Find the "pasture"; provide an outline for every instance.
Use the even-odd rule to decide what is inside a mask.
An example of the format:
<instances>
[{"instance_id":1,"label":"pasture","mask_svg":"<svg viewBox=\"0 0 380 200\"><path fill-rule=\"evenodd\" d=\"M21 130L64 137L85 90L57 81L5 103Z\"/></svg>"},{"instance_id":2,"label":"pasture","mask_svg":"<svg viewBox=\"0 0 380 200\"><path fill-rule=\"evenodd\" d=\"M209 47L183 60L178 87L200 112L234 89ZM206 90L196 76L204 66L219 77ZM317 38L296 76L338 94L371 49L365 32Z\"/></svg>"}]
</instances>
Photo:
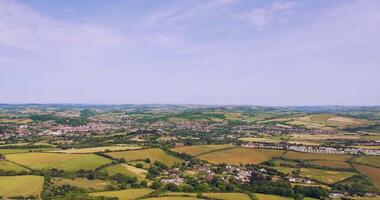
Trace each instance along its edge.
<instances>
[{"instance_id":1,"label":"pasture","mask_svg":"<svg viewBox=\"0 0 380 200\"><path fill-rule=\"evenodd\" d=\"M88 170L96 168L100 166L111 162L113 160L92 154L73 154L51 153L24 153L20 154L10 154L5 157L9 160L18 164L34 169L39 169L41 170L54 168L66 171L76 171L82 169Z\"/></svg>"},{"instance_id":2,"label":"pasture","mask_svg":"<svg viewBox=\"0 0 380 200\"><path fill-rule=\"evenodd\" d=\"M356 173L343 171L338 171L326 170L310 168L301 168L300 172L301 176L320 181L321 182L329 184L333 184L337 182L341 181L354 175L356 175Z\"/></svg>"},{"instance_id":3,"label":"pasture","mask_svg":"<svg viewBox=\"0 0 380 200\"><path fill-rule=\"evenodd\" d=\"M275 157L280 157L283 153L285 151L280 150L258 149L237 147L237 148L222 150L204 154L198 157L198 158L214 164L219 164L224 163L236 165L243 164L259 164L266 161L270 160Z\"/></svg>"},{"instance_id":4,"label":"pasture","mask_svg":"<svg viewBox=\"0 0 380 200\"><path fill-rule=\"evenodd\" d=\"M13 171L17 172L26 171L26 172L30 170L26 168L11 162L5 160L1 160L0 163L0 170L7 171Z\"/></svg>"},{"instance_id":5,"label":"pasture","mask_svg":"<svg viewBox=\"0 0 380 200\"><path fill-rule=\"evenodd\" d=\"M201 145L185 146L181 147L173 148L170 150L180 153L184 153L189 154L195 156L213 151L221 150L224 149L228 148L232 148L233 146L228 144L224 144L222 145Z\"/></svg>"},{"instance_id":6,"label":"pasture","mask_svg":"<svg viewBox=\"0 0 380 200\"><path fill-rule=\"evenodd\" d=\"M226 200L250 200L250 198L247 194L241 193L231 192L233 193L227 193L217 192L219 193L213 192L209 192L207 193L201 193L204 197L217 199ZM176 192L168 192L163 195L168 196L187 196L196 197L198 193L194 193Z\"/></svg>"},{"instance_id":7,"label":"pasture","mask_svg":"<svg viewBox=\"0 0 380 200\"><path fill-rule=\"evenodd\" d=\"M333 154L322 154L310 153L306 153L291 151L289 151L282 157L295 160L321 160L340 161L345 161L349 160L352 156L351 155Z\"/></svg>"},{"instance_id":8,"label":"pasture","mask_svg":"<svg viewBox=\"0 0 380 200\"><path fill-rule=\"evenodd\" d=\"M63 178L53 178L52 181L54 185L61 185L59 186L65 185L69 185L81 188L92 191L101 190L105 190L110 183L110 182L98 179L88 180L90 179L82 178L69 179Z\"/></svg>"},{"instance_id":9,"label":"pasture","mask_svg":"<svg viewBox=\"0 0 380 200\"><path fill-rule=\"evenodd\" d=\"M98 197L102 196L107 197L116 197L120 199L118 200L132 200L143 197L148 194L152 192L153 192L153 190L148 188L142 188L140 189L130 189L114 191L98 192L94 193L90 193L90 196L94 196Z\"/></svg>"},{"instance_id":10,"label":"pasture","mask_svg":"<svg viewBox=\"0 0 380 200\"><path fill-rule=\"evenodd\" d=\"M147 176L147 171L144 169L137 168L133 166L125 164L118 164L114 165L108 166L102 169L101 171L107 172L108 174L112 176L118 173L123 174L128 176L132 176L136 177L138 181L140 181L145 180L146 174Z\"/></svg>"},{"instance_id":11,"label":"pasture","mask_svg":"<svg viewBox=\"0 0 380 200\"><path fill-rule=\"evenodd\" d=\"M275 195L265 194L256 193L254 194L258 200L292 200L295 198L285 197Z\"/></svg>"},{"instance_id":12,"label":"pasture","mask_svg":"<svg viewBox=\"0 0 380 200\"><path fill-rule=\"evenodd\" d=\"M112 151L117 151L128 150L139 149L142 147L134 146L106 146L102 147L95 147L89 148L71 149L55 151L51 151L53 152L62 153L78 153L78 154L82 153L86 154L87 153L107 152Z\"/></svg>"},{"instance_id":13,"label":"pasture","mask_svg":"<svg viewBox=\"0 0 380 200\"><path fill-rule=\"evenodd\" d=\"M107 153L107 156L108 155L114 158L123 158L128 161L142 160L146 159L150 159L151 162L158 161L164 163L169 166L171 166L175 164L176 163L181 163L184 161L183 160L167 154L162 149L156 148L152 148L148 149L134 150L128 151L124 151Z\"/></svg>"},{"instance_id":14,"label":"pasture","mask_svg":"<svg viewBox=\"0 0 380 200\"><path fill-rule=\"evenodd\" d=\"M297 170L296 168L286 167L278 166L274 166L276 167L271 167L269 168L275 169L275 170L284 174L291 174Z\"/></svg>"},{"instance_id":15,"label":"pasture","mask_svg":"<svg viewBox=\"0 0 380 200\"><path fill-rule=\"evenodd\" d=\"M43 188L44 177L40 176L28 175L24 176L0 176L0 196L6 197L19 196L24 196L24 197L33 195L34 196L38 196L40 195Z\"/></svg>"},{"instance_id":16,"label":"pasture","mask_svg":"<svg viewBox=\"0 0 380 200\"><path fill-rule=\"evenodd\" d=\"M355 157L353 160L354 163L364 164L366 165L370 165L376 167L380 167L380 157L378 156L361 156L359 157Z\"/></svg>"},{"instance_id":17,"label":"pasture","mask_svg":"<svg viewBox=\"0 0 380 200\"><path fill-rule=\"evenodd\" d=\"M11 148L7 149L9 148L5 148L1 149L0 147L0 154L14 154L19 153L36 152L43 152L47 151L58 150L55 148L13 148L13 149Z\"/></svg>"},{"instance_id":18,"label":"pasture","mask_svg":"<svg viewBox=\"0 0 380 200\"><path fill-rule=\"evenodd\" d=\"M354 167L362 174L370 178L374 185L379 189L380 189L380 178L379 173L380 175L380 169L378 168L363 165L355 164L354 163Z\"/></svg>"},{"instance_id":19,"label":"pasture","mask_svg":"<svg viewBox=\"0 0 380 200\"><path fill-rule=\"evenodd\" d=\"M312 160L314 161L310 161L308 162L314 165L320 166L333 168L350 169L351 167L348 163L340 161L328 160Z\"/></svg>"}]
</instances>

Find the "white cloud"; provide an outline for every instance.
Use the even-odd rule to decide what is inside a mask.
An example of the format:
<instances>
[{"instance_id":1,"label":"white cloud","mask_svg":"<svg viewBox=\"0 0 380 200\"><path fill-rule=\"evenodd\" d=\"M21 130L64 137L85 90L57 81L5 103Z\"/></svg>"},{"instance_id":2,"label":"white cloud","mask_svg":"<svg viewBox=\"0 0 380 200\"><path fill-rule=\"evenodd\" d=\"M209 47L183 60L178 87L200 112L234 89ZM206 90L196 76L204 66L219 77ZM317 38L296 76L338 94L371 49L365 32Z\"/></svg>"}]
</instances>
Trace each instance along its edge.
<instances>
[{"instance_id":1,"label":"white cloud","mask_svg":"<svg viewBox=\"0 0 380 200\"><path fill-rule=\"evenodd\" d=\"M95 50L106 47L111 47L116 45L121 41L120 37L110 31L103 28L87 24L73 23L53 19L40 14L28 6L14 1L0 0L0 45L27 50L32 52L47 53L58 52L62 54L69 54L83 56L90 56Z\"/></svg>"},{"instance_id":2,"label":"white cloud","mask_svg":"<svg viewBox=\"0 0 380 200\"><path fill-rule=\"evenodd\" d=\"M290 1L278 1L272 4L272 8L273 10L277 10L281 11L288 10L294 8L297 4L296 2Z\"/></svg>"},{"instance_id":3,"label":"white cloud","mask_svg":"<svg viewBox=\"0 0 380 200\"><path fill-rule=\"evenodd\" d=\"M270 12L268 10L261 8L257 8L253 9L249 12L235 15L234 18L234 19L243 20L247 20L254 25L258 27L260 27L266 25L272 17Z\"/></svg>"}]
</instances>

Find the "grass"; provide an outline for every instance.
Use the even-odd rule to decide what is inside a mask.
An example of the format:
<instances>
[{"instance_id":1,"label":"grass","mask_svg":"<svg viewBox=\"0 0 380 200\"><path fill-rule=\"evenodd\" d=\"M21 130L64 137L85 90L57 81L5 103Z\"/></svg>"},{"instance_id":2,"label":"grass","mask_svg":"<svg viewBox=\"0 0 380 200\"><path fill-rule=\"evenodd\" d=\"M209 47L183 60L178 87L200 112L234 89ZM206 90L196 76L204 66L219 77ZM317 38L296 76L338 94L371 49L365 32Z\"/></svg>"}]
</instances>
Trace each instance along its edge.
<instances>
[{"instance_id":1,"label":"grass","mask_svg":"<svg viewBox=\"0 0 380 200\"><path fill-rule=\"evenodd\" d=\"M41 170L54 168L66 171L76 171L82 169L87 170L94 169L100 166L111 162L110 159L99 156L92 154L72 154L50 153L25 153L21 154L10 154L5 157L9 160L18 164L34 169L41 169Z\"/></svg>"},{"instance_id":2,"label":"grass","mask_svg":"<svg viewBox=\"0 0 380 200\"><path fill-rule=\"evenodd\" d=\"M53 152L66 153L94 153L99 152L114 151L118 151L135 149L139 149L142 147L134 146L105 146L103 147L95 147L89 148L73 149L61 150L57 151L53 151Z\"/></svg>"},{"instance_id":3,"label":"grass","mask_svg":"<svg viewBox=\"0 0 380 200\"><path fill-rule=\"evenodd\" d=\"M268 138L252 137L242 137L244 138L239 138L240 141L249 142L258 142L273 143L277 143L281 142L281 140L271 139L273 138Z\"/></svg>"},{"instance_id":4,"label":"grass","mask_svg":"<svg viewBox=\"0 0 380 200\"><path fill-rule=\"evenodd\" d=\"M277 196L278 195L263 194L255 193L254 195L256 196L258 200L293 200L294 198L287 197Z\"/></svg>"},{"instance_id":5,"label":"grass","mask_svg":"<svg viewBox=\"0 0 380 200\"><path fill-rule=\"evenodd\" d=\"M120 199L118 200L132 200L143 197L148 194L154 191L151 189L146 188L142 188L140 189L128 189L124 190L112 191L102 192L90 193L90 196L95 196L100 197L98 196L111 197L116 197Z\"/></svg>"},{"instance_id":6,"label":"grass","mask_svg":"<svg viewBox=\"0 0 380 200\"><path fill-rule=\"evenodd\" d=\"M250 198L247 194L241 193L235 193L237 192L229 193L220 193L222 192L217 193L213 192L208 192L210 193L202 193L203 196L210 198L212 198L224 200L250 200ZM194 193L176 192L168 192L163 195L172 196L187 196L196 197L198 193Z\"/></svg>"},{"instance_id":7,"label":"grass","mask_svg":"<svg viewBox=\"0 0 380 200\"><path fill-rule=\"evenodd\" d=\"M143 169L140 169L130 165L124 164L115 164L117 165L112 165L102 169L101 171L107 172L108 174L112 176L118 173L123 174L129 176L135 176L138 180L139 181L145 180L146 174L147 176L147 171Z\"/></svg>"},{"instance_id":8,"label":"grass","mask_svg":"<svg viewBox=\"0 0 380 200\"><path fill-rule=\"evenodd\" d=\"M140 164L144 167L142 168L148 170L152 164L153 163L148 163L144 161L132 161L128 162L129 165L136 166L138 164Z\"/></svg>"},{"instance_id":9,"label":"grass","mask_svg":"<svg viewBox=\"0 0 380 200\"><path fill-rule=\"evenodd\" d=\"M203 145L185 146L176 148L172 148L171 150L176 152L189 154L194 156L202 154L213 151L220 150L233 147L232 145L224 144L222 145Z\"/></svg>"},{"instance_id":10,"label":"grass","mask_svg":"<svg viewBox=\"0 0 380 200\"><path fill-rule=\"evenodd\" d=\"M352 172L338 171L326 170L310 168L301 168L300 175L312 179L317 180L324 183L331 184L341 181L354 175L356 175L357 174Z\"/></svg>"},{"instance_id":11,"label":"grass","mask_svg":"<svg viewBox=\"0 0 380 200\"><path fill-rule=\"evenodd\" d=\"M96 190L103 190L107 188L107 187L110 183L106 181L98 179L91 180L84 178L67 179L63 178L53 178L52 180L55 185L70 185L93 191Z\"/></svg>"},{"instance_id":12,"label":"grass","mask_svg":"<svg viewBox=\"0 0 380 200\"><path fill-rule=\"evenodd\" d=\"M7 171L13 171L17 172L28 171L30 170L26 168L11 162L5 160L1 160L3 161L0 161L0 170Z\"/></svg>"},{"instance_id":13,"label":"grass","mask_svg":"<svg viewBox=\"0 0 380 200\"><path fill-rule=\"evenodd\" d=\"M379 167L380 169L380 157L378 156L361 156L359 157L355 157L353 160L354 163L364 164L366 165L370 165L375 167Z\"/></svg>"},{"instance_id":14,"label":"grass","mask_svg":"<svg viewBox=\"0 0 380 200\"><path fill-rule=\"evenodd\" d=\"M214 164L219 164L224 163L237 165L242 164L259 164L268 160L270 160L274 157L278 157L282 155L284 151L278 150L259 149L247 148L243 148L240 147L236 148L224 150L209 153L199 156L200 159L207 161Z\"/></svg>"},{"instance_id":15,"label":"grass","mask_svg":"<svg viewBox=\"0 0 380 200\"><path fill-rule=\"evenodd\" d=\"M174 165L176 163L181 163L184 161L173 156L166 154L162 149L156 148L151 148L149 149L135 150L119 152L115 152L107 153L107 155L109 155L115 158L123 158L128 161L141 160L149 158L151 162L158 161L159 161L166 164L170 166Z\"/></svg>"},{"instance_id":16,"label":"grass","mask_svg":"<svg viewBox=\"0 0 380 200\"><path fill-rule=\"evenodd\" d=\"M19 153L36 152L43 152L48 151L57 150L59 149L53 148L22 148L6 149L1 149L0 147L0 154L14 154Z\"/></svg>"},{"instance_id":17,"label":"grass","mask_svg":"<svg viewBox=\"0 0 380 200\"><path fill-rule=\"evenodd\" d=\"M277 171L282 173L285 174L290 174L295 171L297 170L294 168L288 167L276 166L274 167L270 167L273 169L277 170Z\"/></svg>"},{"instance_id":18,"label":"grass","mask_svg":"<svg viewBox=\"0 0 380 200\"><path fill-rule=\"evenodd\" d=\"M350 169L351 167L348 163L340 161L321 160L313 160L315 161L310 161L310 163L316 165L325 167L336 168L346 169Z\"/></svg>"},{"instance_id":19,"label":"grass","mask_svg":"<svg viewBox=\"0 0 380 200\"><path fill-rule=\"evenodd\" d=\"M165 197L161 197L147 198L143 200L199 200L199 198L193 197L189 197L177 196L179 197L173 196L169 196ZM124 199L119 199L122 200Z\"/></svg>"},{"instance_id":20,"label":"grass","mask_svg":"<svg viewBox=\"0 0 380 200\"><path fill-rule=\"evenodd\" d=\"M380 175L380 169L378 168L362 165L354 164L354 167L362 174L370 178L372 181L375 187L378 187L376 188L380 189L380 178L379 173Z\"/></svg>"},{"instance_id":21,"label":"grass","mask_svg":"<svg viewBox=\"0 0 380 200\"><path fill-rule=\"evenodd\" d=\"M324 154L308 153L296 152L292 151L288 151L284 156L284 158L292 159L297 160L321 160L340 161L346 161L348 160L353 156L349 155L331 154Z\"/></svg>"},{"instance_id":22,"label":"grass","mask_svg":"<svg viewBox=\"0 0 380 200\"><path fill-rule=\"evenodd\" d=\"M37 196L39 196L43 188L43 186L44 178L41 176L27 175L25 176L0 176L0 195L6 198L8 197L17 196L24 196L24 197L32 195Z\"/></svg>"}]
</instances>

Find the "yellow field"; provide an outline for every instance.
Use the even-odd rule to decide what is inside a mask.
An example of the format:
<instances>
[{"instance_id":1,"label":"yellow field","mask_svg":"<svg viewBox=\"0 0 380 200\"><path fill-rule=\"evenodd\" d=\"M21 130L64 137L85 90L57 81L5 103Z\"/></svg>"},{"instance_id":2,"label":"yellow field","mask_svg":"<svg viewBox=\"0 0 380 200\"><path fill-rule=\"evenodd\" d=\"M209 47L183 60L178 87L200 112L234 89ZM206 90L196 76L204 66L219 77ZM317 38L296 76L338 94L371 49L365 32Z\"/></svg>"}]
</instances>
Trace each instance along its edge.
<instances>
[{"instance_id":1,"label":"yellow field","mask_svg":"<svg viewBox=\"0 0 380 200\"><path fill-rule=\"evenodd\" d=\"M94 169L100 166L111 162L110 159L99 156L92 154L73 154L51 153L24 153L20 154L9 154L6 158L11 161L30 168L35 169L50 169L54 168L59 169L66 171L74 171L82 169Z\"/></svg>"},{"instance_id":2,"label":"yellow field","mask_svg":"<svg viewBox=\"0 0 380 200\"><path fill-rule=\"evenodd\" d=\"M379 189L380 189L380 178L379 173L380 175L380 169L378 168L362 165L354 164L354 166L360 173L365 175L369 177L372 181L375 186Z\"/></svg>"},{"instance_id":3,"label":"yellow field","mask_svg":"<svg viewBox=\"0 0 380 200\"><path fill-rule=\"evenodd\" d=\"M259 200L292 200L295 198L285 197L275 195L263 194L256 193L254 194L258 199Z\"/></svg>"},{"instance_id":4,"label":"yellow field","mask_svg":"<svg viewBox=\"0 0 380 200\"><path fill-rule=\"evenodd\" d=\"M166 154L162 149L156 148L152 148L150 149L134 150L130 151L116 152L107 153L107 155L109 155L115 158L123 158L129 161L137 160L141 160L149 158L153 164L154 161L159 161L168 165L171 166L175 163L180 163L184 161L173 156Z\"/></svg>"},{"instance_id":5,"label":"yellow field","mask_svg":"<svg viewBox=\"0 0 380 200\"><path fill-rule=\"evenodd\" d=\"M0 170L7 171L12 171L19 172L24 171L28 171L30 170L26 168L21 166L5 160L1 160L3 161L0 161Z\"/></svg>"},{"instance_id":6,"label":"yellow field","mask_svg":"<svg viewBox=\"0 0 380 200\"><path fill-rule=\"evenodd\" d=\"M84 178L67 179L63 178L53 178L52 180L55 185L70 185L86 189L91 190L103 190L107 188L107 187L110 183L106 181L98 179L91 180Z\"/></svg>"},{"instance_id":7,"label":"yellow field","mask_svg":"<svg viewBox=\"0 0 380 200\"><path fill-rule=\"evenodd\" d=\"M146 188L142 188L140 189L129 189L116 191L98 192L94 193L90 193L90 196L99 196L112 197L116 197L120 199L118 200L134 200L134 199L143 197L148 194L154 191L151 189Z\"/></svg>"},{"instance_id":8,"label":"yellow field","mask_svg":"<svg viewBox=\"0 0 380 200\"><path fill-rule=\"evenodd\" d=\"M351 176L356 175L356 173L343 171L339 171L325 170L309 168L301 168L301 176L313 179L329 184L333 184L333 183L341 181Z\"/></svg>"},{"instance_id":9,"label":"yellow field","mask_svg":"<svg viewBox=\"0 0 380 200\"><path fill-rule=\"evenodd\" d=\"M293 118L291 122L287 122L290 124L297 125L304 125L311 128L317 128L318 126L322 127L323 126L332 126L340 128L354 127L357 126L367 125L371 124L371 122L367 120L354 118L350 117L333 115L331 114L317 114L315 115L310 115L302 117L294 118Z\"/></svg>"},{"instance_id":10,"label":"yellow field","mask_svg":"<svg viewBox=\"0 0 380 200\"><path fill-rule=\"evenodd\" d=\"M378 156L359 156L361 157L356 157L352 160L356 163L370 165L376 167L380 167L380 157Z\"/></svg>"},{"instance_id":11,"label":"yellow field","mask_svg":"<svg viewBox=\"0 0 380 200\"><path fill-rule=\"evenodd\" d=\"M203 196L210 198L220 199L225 200L250 200L250 198L247 194L241 193L214 193L210 192L208 193L202 193ZM168 192L163 195L167 196L187 196L196 197L198 193L194 193L176 192Z\"/></svg>"},{"instance_id":12,"label":"yellow field","mask_svg":"<svg viewBox=\"0 0 380 200\"><path fill-rule=\"evenodd\" d=\"M276 170L279 172L280 172L284 174L290 174L295 171L296 171L296 168L286 167L278 166L274 166L276 167L269 167Z\"/></svg>"},{"instance_id":13,"label":"yellow field","mask_svg":"<svg viewBox=\"0 0 380 200\"><path fill-rule=\"evenodd\" d=\"M31 195L38 196L40 195L43 188L44 177L40 176L26 175L28 176L0 176L0 196L6 197L19 196L29 196Z\"/></svg>"},{"instance_id":14,"label":"yellow field","mask_svg":"<svg viewBox=\"0 0 380 200\"><path fill-rule=\"evenodd\" d=\"M185 146L176 148L172 148L171 150L176 152L189 154L192 155L196 156L197 155L202 154L213 151L218 150L234 147L232 145L224 144L222 145L203 145Z\"/></svg>"},{"instance_id":15,"label":"yellow field","mask_svg":"<svg viewBox=\"0 0 380 200\"><path fill-rule=\"evenodd\" d=\"M161 197L147 198L143 200L200 200L199 198L193 197L184 197L180 196L182 197L178 196L178 197L173 196L170 196L166 197ZM122 200L121 198L120 200Z\"/></svg>"},{"instance_id":16,"label":"yellow field","mask_svg":"<svg viewBox=\"0 0 380 200\"><path fill-rule=\"evenodd\" d=\"M115 164L117 165L112 165L105 168L101 170L106 172L110 175L112 176L118 173L120 173L129 176L135 176L139 182L140 181L145 180L146 174L147 176L147 172L146 170L137 168L130 165L124 164Z\"/></svg>"},{"instance_id":17,"label":"yellow field","mask_svg":"<svg viewBox=\"0 0 380 200\"><path fill-rule=\"evenodd\" d=\"M313 160L315 161L310 161L310 163L315 165L327 167L336 168L348 169L352 167L348 164L348 163L340 161L323 160Z\"/></svg>"},{"instance_id":18,"label":"yellow field","mask_svg":"<svg viewBox=\"0 0 380 200\"><path fill-rule=\"evenodd\" d=\"M134 146L106 146L104 147L97 147L87 148L75 149L71 149L55 151L50 151L52 152L65 153L94 153L99 152L114 151L131 150L135 149L139 149L142 147Z\"/></svg>"},{"instance_id":19,"label":"yellow field","mask_svg":"<svg viewBox=\"0 0 380 200\"><path fill-rule=\"evenodd\" d=\"M278 157L282 155L284 151L280 150L259 149L247 148L243 148L239 147L237 148L223 150L209 153L199 156L200 159L207 161L211 163L216 164L224 163L237 165L242 164L258 164L271 159L274 157Z\"/></svg>"},{"instance_id":20,"label":"yellow field","mask_svg":"<svg viewBox=\"0 0 380 200\"><path fill-rule=\"evenodd\" d=\"M353 156L349 155L331 154L322 154L308 153L296 152L292 151L288 151L284 156L285 158L299 160L323 160L342 161L346 161L348 160Z\"/></svg>"},{"instance_id":21,"label":"yellow field","mask_svg":"<svg viewBox=\"0 0 380 200\"><path fill-rule=\"evenodd\" d=\"M380 149L380 146L352 146L355 148L372 149L376 150L379 149Z\"/></svg>"},{"instance_id":22,"label":"yellow field","mask_svg":"<svg viewBox=\"0 0 380 200\"><path fill-rule=\"evenodd\" d=\"M282 141L280 140L279 140L268 138L251 137L250 137L242 137L244 138L239 138L240 141L249 142L257 142L272 143L278 143Z\"/></svg>"}]
</instances>

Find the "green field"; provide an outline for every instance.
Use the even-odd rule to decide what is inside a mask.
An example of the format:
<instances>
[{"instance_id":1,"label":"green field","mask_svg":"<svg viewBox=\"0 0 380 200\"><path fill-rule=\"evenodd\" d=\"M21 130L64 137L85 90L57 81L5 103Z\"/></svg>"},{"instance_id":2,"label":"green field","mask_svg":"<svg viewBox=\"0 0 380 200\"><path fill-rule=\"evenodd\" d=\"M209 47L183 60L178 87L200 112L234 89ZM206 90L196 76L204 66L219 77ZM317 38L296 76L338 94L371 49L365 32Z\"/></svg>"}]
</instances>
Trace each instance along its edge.
<instances>
[{"instance_id":1,"label":"green field","mask_svg":"<svg viewBox=\"0 0 380 200\"><path fill-rule=\"evenodd\" d=\"M370 165L375 167L379 167L380 169L380 157L378 156L361 156L359 157L355 157L353 160L354 163L364 164L366 165Z\"/></svg>"},{"instance_id":2,"label":"green field","mask_svg":"<svg viewBox=\"0 0 380 200\"><path fill-rule=\"evenodd\" d=\"M32 195L35 196L39 196L43 188L44 177L40 176L26 175L28 176L0 176L0 196L6 197L19 196L24 196L24 197Z\"/></svg>"},{"instance_id":3,"label":"green field","mask_svg":"<svg viewBox=\"0 0 380 200\"><path fill-rule=\"evenodd\" d=\"M95 147L89 148L71 149L55 151L51 151L53 152L64 153L94 153L99 152L114 151L118 151L135 149L139 149L142 147L134 146L106 146L102 147Z\"/></svg>"},{"instance_id":4,"label":"green field","mask_svg":"<svg viewBox=\"0 0 380 200\"><path fill-rule=\"evenodd\" d=\"M301 176L316 180L317 180L324 183L331 184L341 181L354 175L356 175L357 174L352 172L338 171L327 170L308 168L301 168Z\"/></svg>"},{"instance_id":5,"label":"green field","mask_svg":"<svg viewBox=\"0 0 380 200\"><path fill-rule=\"evenodd\" d=\"M325 167L335 168L350 169L351 167L348 163L340 161L326 160L315 160L311 161L308 161L312 164Z\"/></svg>"},{"instance_id":6,"label":"green field","mask_svg":"<svg viewBox=\"0 0 380 200\"><path fill-rule=\"evenodd\" d=\"M247 148L243 148L239 147L237 148L223 150L209 153L199 156L199 159L201 159L214 164L219 164L224 163L237 165L242 164L257 164L270 160L274 157L278 157L282 155L284 151L280 150L259 149Z\"/></svg>"},{"instance_id":7,"label":"green field","mask_svg":"<svg viewBox=\"0 0 380 200\"><path fill-rule=\"evenodd\" d=\"M221 193L210 192L206 193L201 193L203 197L212 198L224 200L250 200L250 198L247 194L241 193L235 193L237 192L229 193ZM168 192L163 195L168 196L187 196L196 197L198 193L194 193L176 192Z\"/></svg>"},{"instance_id":8,"label":"green field","mask_svg":"<svg viewBox=\"0 0 380 200\"><path fill-rule=\"evenodd\" d=\"M294 168L288 167L276 166L274 166L276 167L270 167L273 169L278 170L276 171L280 172L284 174L290 174L298 169Z\"/></svg>"},{"instance_id":9,"label":"green field","mask_svg":"<svg viewBox=\"0 0 380 200\"><path fill-rule=\"evenodd\" d=\"M144 169L140 169L130 165L124 164L118 164L114 165L108 166L107 167L102 169L101 171L107 172L108 174L112 176L118 173L123 174L129 176L135 176L138 180L139 181L145 180L146 174L147 176L147 171Z\"/></svg>"},{"instance_id":10,"label":"green field","mask_svg":"<svg viewBox=\"0 0 380 200\"><path fill-rule=\"evenodd\" d=\"M0 154L12 154L19 153L36 152L43 152L55 150L60 150L56 148L14 148L12 149L0 149Z\"/></svg>"},{"instance_id":11,"label":"green field","mask_svg":"<svg viewBox=\"0 0 380 200\"><path fill-rule=\"evenodd\" d=\"M229 148L233 147L232 145L224 144L222 145L201 145L185 146L176 148L172 148L171 150L176 152L189 154L192 155L196 156L202 154L213 151Z\"/></svg>"},{"instance_id":12,"label":"green field","mask_svg":"<svg viewBox=\"0 0 380 200\"><path fill-rule=\"evenodd\" d=\"M106 189L109 184L110 186L110 182L98 179L91 180L84 178L67 179L65 178L53 178L52 180L53 184L58 185L70 185L85 189L93 191L98 190L102 190Z\"/></svg>"},{"instance_id":13,"label":"green field","mask_svg":"<svg viewBox=\"0 0 380 200\"><path fill-rule=\"evenodd\" d=\"M380 168L373 167L362 165L354 164L354 167L362 174L370 178L374 185L379 189L380 189Z\"/></svg>"},{"instance_id":14,"label":"green field","mask_svg":"<svg viewBox=\"0 0 380 200\"><path fill-rule=\"evenodd\" d=\"M116 197L120 199L118 200L134 200L134 199L143 197L148 194L154 191L151 189L146 188L142 188L140 189L129 189L116 191L98 192L94 193L90 193L91 196L99 196L112 197Z\"/></svg>"},{"instance_id":15,"label":"green field","mask_svg":"<svg viewBox=\"0 0 380 200\"><path fill-rule=\"evenodd\" d=\"M26 168L11 162L5 160L1 160L3 161L0 161L0 170L7 171L12 171L19 172L24 171L28 171L30 170Z\"/></svg>"},{"instance_id":16,"label":"green field","mask_svg":"<svg viewBox=\"0 0 380 200\"><path fill-rule=\"evenodd\" d=\"M149 158L151 162L158 161L159 161L168 165L171 166L176 163L180 163L184 161L173 156L166 154L162 149L156 148L149 148L151 149L133 150L129 151L115 152L108 153L106 154L115 158L123 158L128 161L141 160L143 160Z\"/></svg>"},{"instance_id":17,"label":"green field","mask_svg":"<svg viewBox=\"0 0 380 200\"><path fill-rule=\"evenodd\" d=\"M258 200L293 200L294 198L287 197L277 196L278 195L263 194L255 193L254 195L256 196Z\"/></svg>"},{"instance_id":18,"label":"green field","mask_svg":"<svg viewBox=\"0 0 380 200\"><path fill-rule=\"evenodd\" d=\"M76 171L82 169L94 169L100 166L111 162L110 159L99 156L92 154L73 154L51 153L24 153L20 154L10 154L5 157L9 160L18 164L34 169L50 169L54 168L59 169L66 171Z\"/></svg>"},{"instance_id":19,"label":"green field","mask_svg":"<svg viewBox=\"0 0 380 200\"><path fill-rule=\"evenodd\" d=\"M199 198L193 197L187 197L177 196L179 197L173 196L169 196L165 197L161 197L147 198L143 200L200 200Z\"/></svg>"},{"instance_id":20,"label":"green field","mask_svg":"<svg viewBox=\"0 0 380 200\"><path fill-rule=\"evenodd\" d=\"M301 160L321 160L340 161L346 161L348 160L353 156L349 155L331 154L324 154L308 153L296 152L292 151L288 151L283 157L288 159Z\"/></svg>"},{"instance_id":21,"label":"green field","mask_svg":"<svg viewBox=\"0 0 380 200\"><path fill-rule=\"evenodd\" d=\"M152 164L153 163L148 163L144 161L131 161L126 163L130 164L128 165L137 166L135 165L140 164L144 167L142 168L148 170Z\"/></svg>"}]
</instances>

